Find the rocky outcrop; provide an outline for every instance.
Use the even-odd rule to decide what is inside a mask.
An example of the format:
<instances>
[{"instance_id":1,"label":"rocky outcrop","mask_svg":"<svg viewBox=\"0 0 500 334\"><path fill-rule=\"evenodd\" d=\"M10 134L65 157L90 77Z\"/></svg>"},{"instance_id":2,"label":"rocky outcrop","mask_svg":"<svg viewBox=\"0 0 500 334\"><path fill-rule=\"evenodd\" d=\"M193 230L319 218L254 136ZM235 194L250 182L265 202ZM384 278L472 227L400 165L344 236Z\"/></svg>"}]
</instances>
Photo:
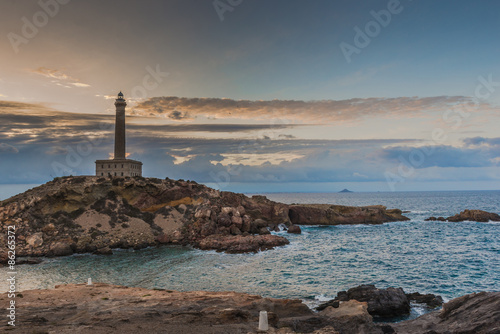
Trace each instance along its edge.
<instances>
[{"instance_id":1,"label":"rocky outcrop","mask_svg":"<svg viewBox=\"0 0 500 334\"><path fill-rule=\"evenodd\" d=\"M132 248L137 249L160 244L180 244L232 252L264 250L289 243L285 238L269 234L269 229L276 229L279 224L290 225L287 205L271 201L263 196L248 197L242 194L218 191L191 181L135 177L117 178L83 177L57 178L46 184L0 202L0 224L5 225L15 225L17 236L16 256L60 256L88 252L99 254L111 254L113 248ZM1 229L0 248L5 251L6 228ZM259 236L265 232L269 235L265 237Z\"/></svg>"},{"instance_id":2,"label":"rocky outcrop","mask_svg":"<svg viewBox=\"0 0 500 334\"><path fill-rule=\"evenodd\" d=\"M329 225L352 224L381 224L386 222L401 221L409 220L410 219L402 215L402 211L398 209L387 210L385 206L378 205L376 206L354 207L336 205L320 204L312 204L308 205L291 205L289 208L290 223L300 225Z\"/></svg>"},{"instance_id":3,"label":"rocky outcrop","mask_svg":"<svg viewBox=\"0 0 500 334\"><path fill-rule=\"evenodd\" d=\"M437 217L431 216L433 217L430 217L424 220L425 221L440 221L444 222L447 221L446 218L442 217Z\"/></svg>"},{"instance_id":4,"label":"rocky outcrop","mask_svg":"<svg viewBox=\"0 0 500 334\"><path fill-rule=\"evenodd\" d=\"M292 206L271 201L264 196L248 197L242 194L218 191L192 181L135 177L102 177L80 176L57 178L41 186L0 202L0 227L14 224L18 237L16 244L16 256L21 257L58 256L80 253L110 254L114 248L132 248L136 249L163 244L191 245L205 249L213 249L230 252L254 252L287 244L286 239L269 232L287 229L291 233L301 233L298 224L329 224L376 223L408 218L401 216L400 210L387 210L382 206L360 208L333 206ZM0 253L6 250L6 228L2 228L0 234Z\"/></svg>"},{"instance_id":5,"label":"rocky outcrop","mask_svg":"<svg viewBox=\"0 0 500 334\"><path fill-rule=\"evenodd\" d=\"M288 227L287 232L288 233L297 234L301 234L302 232L300 226L296 225L292 225Z\"/></svg>"},{"instance_id":6,"label":"rocky outcrop","mask_svg":"<svg viewBox=\"0 0 500 334\"><path fill-rule=\"evenodd\" d=\"M403 289L390 287L386 289L379 289L372 285L362 285L345 291L340 291L334 299L318 306L317 310L323 310L329 307L334 308L346 301L353 300L367 303L367 310L370 315L379 317L390 318L406 315L410 313L410 303Z\"/></svg>"},{"instance_id":7,"label":"rocky outcrop","mask_svg":"<svg viewBox=\"0 0 500 334\"><path fill-rule=\"evenodd\" d=\"M435 334L456 333L462 333L487 334L500 333L500 292L481 292L463 296L452 300L444 304L442 310L429 313L421 316L413 320L405 321L397 324L391 325L396 333L412 334L431 333Z\"/></svg>"},{"instance_id":8,"label":"rocky outcrop","mask_svg":"<svg viewBox=\"0 0 500 334\"><path fill-rule=\"evenodd\" d=\"M232 236L225 236L211 235L201 240L197 245L200 249L207 250L212 250L224 251L228 253L244 253L257 251L261 251L288 244L290 243L286 238L269 234L267 235L263 235L253 236L249 235L245 236L238 235Z\"/></svg>"},{"instance_id":9,"label":"rocky outcrop","mask_svg":"<svg viewBox=\"0 0 500 334\"><path fill-rule=\"evenodd\" d=\"M383 333L381 329L373 323L373 318L369 313L367 303L354 300L350 300L342 303L338 308L335 308L330 306L321 311L320 314L327 317L335 324L334 328L342 333L372 334Z\"/></svg>"},{"instance_id":10,"label":"rocky outcrop","mask_svg":"<svg viewBox=\"0 0 500 334\"><path fill-rule=\"evenodd\" d=\"M427 306L429 308L436 308L442 306L443 302L443 298L441 296L432 294L421 294L417 292L413 293L407 293L406 295L408 299L409 300L419 304L423 304Z\"/></svg>"},{"instance_id":11,"label":"rocky outcrop","mask_svg":"<svg viewBox=\"0 0 500 334\"><path fill-rule=\"evenodd\" d=\"M447 218L441 217L430 217L424 220L427 221L439 221L460 222L466 221L483 222L496 221L500 221L500 215L493 213L488 212L481 210L465 210L460 213L453 216Z\"/></svg>"},{"instance_id":12,"label":"rocky outcrop","mask_svg":"<svg viewBox=\"0 0 500 334\"><path fill-rule=\"evenodd\" d=\"M500 215L480 210L465 210L459 214L452 216L447 218L448 221L453 222L472 221L479 222L500 221Z\"/></svg>"}]
</instances>

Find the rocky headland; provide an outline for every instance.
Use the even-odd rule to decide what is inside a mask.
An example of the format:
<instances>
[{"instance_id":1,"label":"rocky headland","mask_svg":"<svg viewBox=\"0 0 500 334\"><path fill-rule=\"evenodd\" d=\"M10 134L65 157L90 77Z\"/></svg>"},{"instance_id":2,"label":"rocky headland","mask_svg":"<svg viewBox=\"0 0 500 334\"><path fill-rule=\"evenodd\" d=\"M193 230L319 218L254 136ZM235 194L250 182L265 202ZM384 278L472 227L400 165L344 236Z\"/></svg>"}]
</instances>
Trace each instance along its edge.
<instances>
[{"instance_id":1,"label":"rocky headland","mask_svg":"<svg viewBox=\"0 0 500 334\"><path fill-rule=\"evenodd\" d=\"M466 333L485 334L498 333L500 329L500 292L484 292L462 296L444 304L442 309L424 315L416 319L396 323L374 323L370 312L374 304L380 310L382 299L387 302L386 306L391 308L388 296L397 295L396 299L405 298L399 289L380 290L365 286L348 290L347 294L354 293L358 299L365 298L365 302L354 299L339 301L339 305L329 305L319 312L311 311L301 300L264 298L260 296L233 292L208 292L202 291L182 292L159 289L152 290L96 283L92 285L79 284L61 285L49 290L30 290L19 293L16 298L16 328L8 327L5 322L0 325L3 330L11 329L15 333L74 333L76 329L80 333L188 333L211 334L258 333L259 311L268 311L269 327L267 333L284 334L298 333L333 334L435 333ZM0 304L8 301L7 292L0 295Z\"/></svg>"},{"instance_id":2,"label":"rocky headland","mask_svg":"<svg viewBox=\"0 0 500 334\"><path fill-rule=\"evenodd\" d=\"M110 178L87 176L57 178L45 184L0 202L0 221L3 226L14 225L16 230L16 257L62 256L79 253L111 254L113 248L141 248L163 244L189 245L206 250L212 249L231 253L260 251L290 243L284 236L272 235L269 231L287 229L291 233L301 233L298 225L373 224L409 219L402 215L400 210L387 210L384 206L354 207L331 205L288 205L272 201L263 196L252 196L215 190L192 181L136 177ZM6 261L6 228L2 228L0 260Z\"/></svg>"}]
</instances>

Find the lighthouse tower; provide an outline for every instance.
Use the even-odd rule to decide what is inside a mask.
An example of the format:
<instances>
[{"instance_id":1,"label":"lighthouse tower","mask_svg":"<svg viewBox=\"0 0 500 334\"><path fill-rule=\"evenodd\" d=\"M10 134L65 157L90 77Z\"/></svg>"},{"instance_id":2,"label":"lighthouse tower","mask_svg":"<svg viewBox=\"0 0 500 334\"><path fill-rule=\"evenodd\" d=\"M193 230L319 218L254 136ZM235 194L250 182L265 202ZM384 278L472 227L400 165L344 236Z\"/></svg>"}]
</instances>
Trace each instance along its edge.
<instances>
[{"instance_id":1,"label":"lighthouse tower","mask_svg":"<svg viewBox=\"0 0 500 334\"><path fill-rule=\"evenodd\" d=\"M96 176L112 176L121 177L142 176L142 162L126 158L126 136L125 113L126 102L123 94L121 91L115 101L116 112L115 131L115 136L114 157L110 160L96 160Z\"/></svg>"}]
</instances>

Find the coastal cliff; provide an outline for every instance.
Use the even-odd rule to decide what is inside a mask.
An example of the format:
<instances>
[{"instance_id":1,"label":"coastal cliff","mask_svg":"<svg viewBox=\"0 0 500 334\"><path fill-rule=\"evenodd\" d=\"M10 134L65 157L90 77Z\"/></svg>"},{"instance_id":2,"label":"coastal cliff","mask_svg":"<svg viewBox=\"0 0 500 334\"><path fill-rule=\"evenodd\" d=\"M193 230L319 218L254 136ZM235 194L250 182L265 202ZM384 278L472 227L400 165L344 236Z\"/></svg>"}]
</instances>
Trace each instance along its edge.
<instances>
[{"instance_id":1,"label":"coastal cliff","mask_svg":"<svg viewBox=\"0 0 500 334\"><path fill-rule=\"evenodd\" d=\"M17 239L16 256L59 256L90 252L109 255L113 248L133 248L137 249L160 244L173 244L190 245L203 249L213 249L232 253L264 250L290 243L285 237L270 234L269 230L289 229L289 232L300 233L300 224L377 224L390 221L407 220L399 210L387 210L381 206L359 208L340 206L288 205L272 201L263 196L248 197L242 194L219 191L191 181L137 177L113 178L80 176L57 178L43 185L0 202L0 221L2 225L15 225ZM0 243L6 242L4 231ZM7 248L2 244L1 249Z\"/></svg>"}]
</instances>

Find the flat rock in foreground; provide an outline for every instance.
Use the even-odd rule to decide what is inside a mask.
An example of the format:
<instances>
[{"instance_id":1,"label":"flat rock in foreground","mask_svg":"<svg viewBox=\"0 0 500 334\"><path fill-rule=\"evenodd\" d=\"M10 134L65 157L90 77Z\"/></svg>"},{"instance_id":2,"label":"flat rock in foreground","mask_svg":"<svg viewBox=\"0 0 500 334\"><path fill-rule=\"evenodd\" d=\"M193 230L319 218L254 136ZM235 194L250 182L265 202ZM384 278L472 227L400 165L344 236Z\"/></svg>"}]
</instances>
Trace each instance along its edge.
<instances>
[{"instance_id":1,"label":"flat rock in foreground","mask_svg":"<svg viewBox=\"0 0 500 334\"><path fill-rule=\"evenodd\" d=\"M324 316L314 314L301 300L264 298L259 296L233 292L206 292L202 291L186 292L132 288L98 283L91 286L80 284L61 285L51 290L31 290L22 292L22 297L16 298L16 326L13 333L90 333L94 334L109 333L181 333L218 334L257 333L259 312L267 310L271 329L267 333L296 333L295 329L300 329L300 333L349 333L342 329L351 328L357 333L382 333L372 322L367 312L365 303L352 302L344 307L329 312ZM5 304L7 300L7 293L0 295L0 303ZM4 321L0 328L4 330L8 328ZM315 331L326 327L325 331ZM366 328L376 329L367 332Z\"/></svg>"}]
</instances>

